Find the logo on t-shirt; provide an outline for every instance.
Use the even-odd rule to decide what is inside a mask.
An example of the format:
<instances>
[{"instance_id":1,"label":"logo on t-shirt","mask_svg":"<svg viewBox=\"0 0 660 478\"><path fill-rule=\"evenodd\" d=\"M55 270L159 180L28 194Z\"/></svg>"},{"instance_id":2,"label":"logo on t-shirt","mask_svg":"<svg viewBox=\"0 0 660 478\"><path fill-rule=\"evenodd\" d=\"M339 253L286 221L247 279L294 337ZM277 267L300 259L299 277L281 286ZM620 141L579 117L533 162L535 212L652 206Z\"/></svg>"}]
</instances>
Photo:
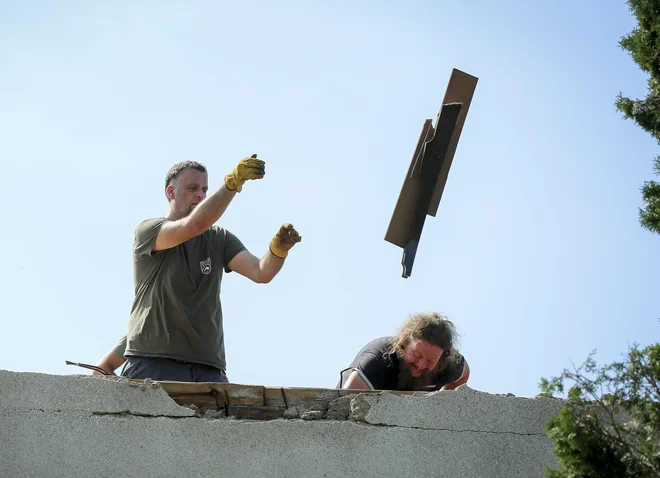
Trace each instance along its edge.
<instances>
[{"instance_id":1,"label":"logo on t-shirt","mask_svg":"<svg viewBox=\"0 0 660 478\"><path fill-rule=\"evenodd\" d=\"M209 274L211 271L211 261L210 257L205 260L200 262L200 264L201 270L203 274Z\"/></svg>"}]
</instances>

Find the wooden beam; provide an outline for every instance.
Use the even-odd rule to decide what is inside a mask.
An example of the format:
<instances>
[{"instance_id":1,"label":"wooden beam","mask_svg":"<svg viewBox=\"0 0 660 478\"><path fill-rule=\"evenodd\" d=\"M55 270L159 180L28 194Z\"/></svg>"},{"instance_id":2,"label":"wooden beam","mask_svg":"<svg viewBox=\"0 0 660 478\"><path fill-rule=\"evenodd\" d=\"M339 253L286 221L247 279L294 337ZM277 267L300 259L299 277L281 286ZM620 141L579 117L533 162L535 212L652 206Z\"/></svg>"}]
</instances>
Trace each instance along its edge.
<instances>
[{"instance_id":1,"label":"wooden beam","mask_svg":"<svg viewBox=\"0 0 660 478\"><path fill-rule=\"evenodd\" d=\"M266 420L280 418L286 409L293 406L309 409L316 405L326 409L331 401L346 395L371 394L378 394L382 391L372 390L320 389L316 388L292 387L269 387L230 383L153 381L164 389L176 403L183 406L194 405L202 414L209 410L224 410L227 415L237 418ZM406 391L391 391L398 395L408 395L414 393ZM132 380L134 382L145 383L141 380Z\"/></svg>"},{"instance_id":2,"label":"wooden beam","mask_svg":"<svg viewBox=\"0 0 660 478\"><path fill-rule=\"evenodd\" d=\"M274 420L283 417L285 408L272 406L260 406L238 405L229 405L227 408L227 416L238 419L255 420Z\"/></svg>"}]
</instances>

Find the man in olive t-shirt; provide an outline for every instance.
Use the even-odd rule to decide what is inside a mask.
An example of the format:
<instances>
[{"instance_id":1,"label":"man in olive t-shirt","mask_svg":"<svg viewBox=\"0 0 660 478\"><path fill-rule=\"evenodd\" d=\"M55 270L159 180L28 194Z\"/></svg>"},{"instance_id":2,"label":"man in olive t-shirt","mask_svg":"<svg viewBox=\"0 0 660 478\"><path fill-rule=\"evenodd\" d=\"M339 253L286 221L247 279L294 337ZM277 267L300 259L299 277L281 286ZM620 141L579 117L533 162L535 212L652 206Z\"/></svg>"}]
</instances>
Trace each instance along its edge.
<instances>
[{"instance_id":1,"label":"man in olive t-shirt","mask_svg":"<svg viewBox=\"0 0 660 478\"><path fill-rule=\"evenodd\" d=\"M226 370L222 311L219 294L223 270L229 270L229 263L246 248L236 236L225 229L215 226L175 247L158 252L154 250L156 239L167 218L157 218L144 221L136 229L133 255L134 267L135 298L130 316L125 356L154 357L166 358L206 365L222 370Z\"/></svg>"},{"instance_id":2,"label":"man in olive t-shirt","mask_svg":"<svg viewBox=\"0 0 660 478\"><path fill-rule=\"evenodd\" d=\"M135 296L130 315L124 355L126 362L121 374L129 378L180 381L224 381L225 356L222 309L219 295L223 271L234 271L258 283L267 283L279 272L289 251L301 238L291 224L283 224L270 242L268 252L260 259L251 254L235 235L223 228L214 225L246 181L263 178L266 165L254 155L240 161L231 173L225 176L224 184L207 196L208 185L206 168L198 162L188 161L174 165L165 178L165 193L170 204L167 216L142 221L136 228L133 250L133 264Z\"/></svg>"}]
</instances>

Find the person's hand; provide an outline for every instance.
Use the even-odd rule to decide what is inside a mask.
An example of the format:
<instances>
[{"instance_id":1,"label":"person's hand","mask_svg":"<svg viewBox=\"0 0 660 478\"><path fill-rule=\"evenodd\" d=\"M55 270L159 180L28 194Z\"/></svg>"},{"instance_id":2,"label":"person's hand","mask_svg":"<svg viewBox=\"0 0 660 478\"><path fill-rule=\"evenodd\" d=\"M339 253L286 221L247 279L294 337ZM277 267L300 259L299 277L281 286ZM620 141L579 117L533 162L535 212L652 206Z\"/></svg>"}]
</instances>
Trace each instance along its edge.
<instances>
[{"instance_id":1,"label":"person's hand","mask_svg":"<svg viewBox=\"0 0 660 478\"><path fill-rule=\"evenodd\" d=\"M108 375L115 376L117 375L113 372L108 372L105 374L102 373L96 370L93 370L92 373L92 375L97 376L103 376Z\"/></svg>"},{"instance_id":2,"label":"person's hand","mask_svg":"<svg viewBox=\"0 0 660 478\"><path fill-rule=\"evenodd\" d=\"M288 223L281 225L280 229L270 242L270 249L271 253L280 258L286 258L290 249L297 243L301 241L302 238L292 225Z\"/></svg>"},{"instance_id":3,"label":"person's hand","mask_svg":"<svg viewBox=\"0 0 660 478\"><path fill-rule=\"evenodd\" d=\"M265 162L262 160L256 159L256 153L249 158L241 159L233 171L225 176L225 184L229 190L234 191L241 192L243 184L248 180L260 179L264 177L265 171Z\"/></svg>"}]
</instances>

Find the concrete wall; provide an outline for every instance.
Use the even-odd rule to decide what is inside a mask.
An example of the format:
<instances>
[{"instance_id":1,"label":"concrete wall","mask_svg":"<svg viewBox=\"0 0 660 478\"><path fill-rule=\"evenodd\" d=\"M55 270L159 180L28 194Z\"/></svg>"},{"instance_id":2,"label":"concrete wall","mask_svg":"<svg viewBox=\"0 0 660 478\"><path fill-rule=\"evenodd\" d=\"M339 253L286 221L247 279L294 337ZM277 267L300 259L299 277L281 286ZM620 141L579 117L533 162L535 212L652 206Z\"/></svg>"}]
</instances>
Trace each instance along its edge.
<instances>
[{"instance_id":1,"label":"concrete wall","mask_svg":"<svg viewBox=\"0 0 660 478\"><path fill-rule=\"evenodd\" d=\"M122 379L85 376L61 376L0 371L0 477L7 477L256 477L414 476L455 477L543 477L545 465L555 466L551 443L543 432L543 423L562 406L561 400L543 398L529 399L480 393L464 386L458 390L411 396L396 396L386 392L379 395L361 395L339 399L318 420L282 419L270 421L253 421L228 418L201 418L191 409L177 405L159 385L139 385Z\"/></svg>"}]
</instances>

